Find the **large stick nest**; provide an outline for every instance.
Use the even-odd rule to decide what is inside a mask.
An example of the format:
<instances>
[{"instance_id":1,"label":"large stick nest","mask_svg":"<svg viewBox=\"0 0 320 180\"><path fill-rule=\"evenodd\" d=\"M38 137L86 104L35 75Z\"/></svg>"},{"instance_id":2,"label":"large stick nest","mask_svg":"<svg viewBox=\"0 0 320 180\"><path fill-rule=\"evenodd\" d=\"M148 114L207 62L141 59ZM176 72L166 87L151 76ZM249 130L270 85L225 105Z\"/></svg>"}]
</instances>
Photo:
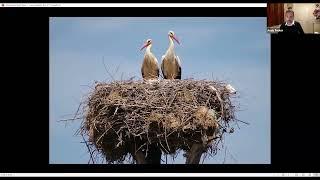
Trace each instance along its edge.
<instances>
[{"instance_id":1,"label":"large stick nest","mask_svg":"<svg viewBox=\"0 0 320 180\"><path fill-rule=\"evenodd\" d=\"M235 119L235 106L232 105L231 98L233 94L226 87L227 84L219 81L191 80L161 80L152 82L134 81L103 83L98 83L85 104L84 119L81 128L81 134L88 135L91 146L101 154L105 155L107 162L122 161L132 149L145 151L151 143L157 143L164 154L173 154L180 150L188 151L194 142L202 143L209 148L216 150L218 141L225 132L229 132L230 128L229 123Z\"/></svg>"}]
</instances>

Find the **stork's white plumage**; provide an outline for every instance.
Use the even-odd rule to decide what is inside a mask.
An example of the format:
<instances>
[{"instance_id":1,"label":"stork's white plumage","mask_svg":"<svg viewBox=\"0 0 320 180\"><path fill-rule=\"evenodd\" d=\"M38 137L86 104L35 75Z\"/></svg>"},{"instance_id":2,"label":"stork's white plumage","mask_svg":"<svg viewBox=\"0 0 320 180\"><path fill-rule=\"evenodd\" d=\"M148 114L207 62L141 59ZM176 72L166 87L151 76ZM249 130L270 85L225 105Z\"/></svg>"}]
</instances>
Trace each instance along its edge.
<instances>
[{"instance_id":1,"label":"stork's white plumage","mask_svg":"<svg viewBox=\"0 0 320 180\"><path fill-rule=\"evenodd\" d=\"M143 47L141 49L142 51L145 47L146 49L142 65L141 70L142 76L144 80L154 80L158 79L159 75L159 70L157 58L155 57L151 51L152 44L152 40L150 39L148 39L145 43Z\"/></svg>"},{"instance_id":2,"label":"stork's white plumage","mask_svg":"<svg viewBox=\"0 0 320 180\"><path fill-rule=\"evenodd\" d=\"M237 92L235 88L234 88L229 84L225 86L227 87L226 88L230 94L235 94Z\"/></svg>"},{"instance_id":3,"label":"stork's white plumage","mask_svg":"<svg viewBox=\"0 0 320 180\"><path fill-rule=\"evenodd\" d=\"M165 55L162 56L162 59L161 68L164 79L181 79L181 64L180 59L179 57L175 55L174 48L174 39L179 45L180 43L178 39L175 35L173 31L169 31L168 35L169 39L169 47L165 54Z\"/></svg>"}]
</instances>

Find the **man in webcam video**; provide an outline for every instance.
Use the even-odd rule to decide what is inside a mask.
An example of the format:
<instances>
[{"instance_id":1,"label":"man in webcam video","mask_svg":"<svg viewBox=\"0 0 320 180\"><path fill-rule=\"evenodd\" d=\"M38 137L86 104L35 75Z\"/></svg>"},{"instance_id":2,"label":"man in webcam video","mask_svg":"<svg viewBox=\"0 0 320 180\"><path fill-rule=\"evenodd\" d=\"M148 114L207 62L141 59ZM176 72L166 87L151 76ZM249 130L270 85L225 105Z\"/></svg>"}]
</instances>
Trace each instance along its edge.
<instances>
[{"instance_id":1,"label":"man in webcam video","mask_svg":"<svg viewBox=\"0 0 320 180\"><path fill-rule=\"evenodd\" d=\"M285 22L281 24L280 29L283 30L283 33L291 33L300 34L304 34L303 28L302 27L299 22L295 21L294 18L294 11L290 10L287 10L285 13L285 20L286 20Z\"/></svg>"}]
</instances>

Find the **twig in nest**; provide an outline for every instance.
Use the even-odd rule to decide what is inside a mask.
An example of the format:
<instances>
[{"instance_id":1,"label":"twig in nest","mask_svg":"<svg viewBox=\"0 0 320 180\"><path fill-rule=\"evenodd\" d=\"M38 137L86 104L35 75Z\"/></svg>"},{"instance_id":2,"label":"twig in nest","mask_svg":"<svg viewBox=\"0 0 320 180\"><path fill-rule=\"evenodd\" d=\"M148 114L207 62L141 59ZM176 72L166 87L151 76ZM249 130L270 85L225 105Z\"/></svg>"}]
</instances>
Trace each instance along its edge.
<instances>
[{"instance_id":1,"label":"twig in nest","mask_svg":"<svg viewBox=\"0 0 320 180\"><path fill-rule=\"evenodd\" d=\"M147 139L150 144L151 144L151 140L150 140L148 131L146 132L147 136Z\"/></svg>"},{"instance_id":2,"label":"twig in nest","mask_svg":"<svg viewBox=\"0 0 320 180\"><path fill-rule=\"evenodd\" d=\"M166 165L167 163L167 155L165 155L166 157Z\"/></svg>"},{"instance_id":3,"label":"twig in nest","mask_svg":"<svg viewBox=\"0 0 320 180\"><path fill-rule=\"evenodd\" d=\"M169 105L167 106L170 107L171 107L171 105L175 99L177 94L178 93L174 93L174 96L171 101Z\"/></svg>"},{"instance_id":4,"label":"twig in nest","mask_svg":"<svg viewBox=\"0 0 320 180\"><path fill-rule=\"evenodd\" d=\"M119 108L117 105L115 112L114 110L113 118L115 116Z\"/></svg>"},{"instance_id":5,"label":"twig in nest","mask_svg":"<svg viewBox=\"0 0 320 180\"><path fill-rule=\"evenodd\" d=\"M100 140L108 131L107 129L96 141L97 145L98 144Z\"/></svg>"},{"instance_id":6,"label":"twig in nest","mask_svg":"<svg viewBox=\"0 0 320 180\"><path fill-rule=\"evenodd\" d=\"M83 119L83 117L78 117L80 118L74 118L64 119L58 120L58 122L67 121L72 121L78 119Z\"/></svg>"},{"instance_id":7,"label":"twig in nest","mask_svg":"<svg viewBox=\"0 0 320 180\"><path fill-rule=\"evenodd\" d=\"M91 90L95 90L95 89L88 85L81 85L79 86L84 86L90 88Z\"/></svg>"},{"instance_id":8,"label":"twig in nest","mask_svg":"<svg viewBox=\"0 0 320 180\"><path fill-rule=\"evenodd\" d=\"M203 158L202 163L203 165L204 161L206 158L208 154L209 153L205 153L205 154Z\"/></svg>"},{"instance_id":9,"label":"twig in nest","mask_svg":"<svg viewBox=\"0 0 320 180\"><path fill-rule=\"evenodd\" d=\"M227 147L225 149L224 157L223 164L225 164L226 159L226 155Z\"/></svg>"},{"instance_id":10,"label":"twig in nest","mask_svg":"<svg viewBox=\"0 0 320 180\"><path fill-rule=\"evenodd\" d=\"M166 127L165 130L165 138L166 144L170 153L170 150L171 152L167 139Z\"/></svg>"},{"instance_id":11,"label":"twig in nest","mask_svg":"<svg viewBox=\"0 0 320 180\"><path fill-rule=\"evenodd\" d=\"M210 97L209 95L208 99L206 103L206 105L207 107L211 98L212 94L210 92Z\"/></svg>"},{"instance_id":12,"label":"twig in nest","mask_svg":"<svg viewBox=\"0 0 320 180\"><path fill-rule=\"evenodd\" d=\"M93 155L89 146L87 143L87 142L82 134L81 133L82 138L85 143L90 155L90 158L88 164L90 163L90 160L92 160L93 164L95 163L93 159Z\"/></svg>"},{"instance_id":13,"label":"twig in nest","mask_svg":"<svg viewBox=\"0 0 320 180\"><path fill-rule=\"evenodd\" d=\"M88 133L89 130L94 131L93 141L99 140L100 144L91 144L100 149L96 152L105 153L107 162L114 160L121 161L128 152L124 147L131 147L137 150L146 149L140 145L146 143L148 149L150 143L157 142L165 154L175 153L181 149L190 149L189 144L193 142L200 142L201 138L201 131L204 132L210 126L211 121L204 120L199 122L199 118L194 115L197 109L202 106L215 110L217 114L221 115L218 122L221 131L217 132L216 136L211 140L220 138L210 146L215 149L220 142L222 142L223 128L228 129L230 121L235 119L234 114L234 108L231 103L230 96L224 87L224 83L215 81L195 80L165 80L148 83L141 81L131 81L116 82L95 84L98 86L85 103L86 111L84 111L84 121L81 125L81 134ZM104 143L109 143L110 149L101 149ZM100 142L102 137L108 135L107 142ZM173 115L175 118L171 121L165 121L167 117ZM215 87L216 93L210 92L209 86ZM118 144L118 151L113 151ZM132 137L136 141L133 146ZM139 148L135 146L136 142L140 146ZM135 137L139 137L139 142L136 140Z\"/></svg>"},{"instance_id":14,"label":"twig in nest","mask_svg":"<svg viewBox=\"0 0 320 180\"><path fill-rule=\"evenodd\" d=\"M104 56L103 55L103 59L102 59L104 67L109 76L111 77L114 82L115 80L115 79L111 73L110 73L106 67L104 60Z\"/></svg>"},{"instance_id":15,"label":"twig in nest","mask_svg":"<svg viewBox=\"0 0 320 180\"><path fill-rule=\"evenodd\" d=\"M234 119L237 121L241 122L245 124L250 125L248 122L242 121L238 119Z\"/></svg>"},{"instance_id":16,"label":"twig in nest","mask_svg":"<svg viewBox=\"0 0 320 180\"><path fill-rule=\"evenodd\" d=\"M136 154L142 147L147 145L147 143L145 143L139 147L135 152Z\"/></svg>"},{"instance_id":17,"label":"twig in nest","mask_svg":"<svg viewBox=\"0 0 320 180\"><path fill-rule=\"evenodd\" d=\"M218 99L220 101L221 111L221 118L223 118L224 114L223 100L222 100L219 92L217 91L219 90L215 91Z\"/></svg>"},{"instance_id":18,"label":"twig in nest","mask_svg":"<svg viewBox=\"0 0 320 180\"><path fill-rule=\"evenodd\" d=\"M159 139L159 143L166 152L168 155L169 152L162 144L160 140Z\"/></svg>"},{"instance_id":19,"label":"twig in nest","mask_svg":"<svg viewBox=\"0 0 320 180\"><path fill-rule=\"evenodd\" d=\"M117 74L120 66L120 62L118 65L119 66L117 66L115 71L114 74L115 76Z\"/></svg>"}]
</instances>

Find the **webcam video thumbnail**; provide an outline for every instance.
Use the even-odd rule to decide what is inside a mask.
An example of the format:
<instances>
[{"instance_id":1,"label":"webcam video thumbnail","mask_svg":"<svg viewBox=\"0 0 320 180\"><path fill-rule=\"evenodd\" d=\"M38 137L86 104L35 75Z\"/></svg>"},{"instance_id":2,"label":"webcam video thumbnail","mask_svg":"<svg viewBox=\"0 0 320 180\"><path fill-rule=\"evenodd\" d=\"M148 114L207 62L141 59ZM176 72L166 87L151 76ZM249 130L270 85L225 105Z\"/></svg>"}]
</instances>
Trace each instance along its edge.
<instances>
[{"instance_id":1,"label":"webcam video thumbnail","mask_svg":"<svg viewBox=\"0 0 320 180\"><path fill-rule=\"evenodd\" d=\"M304 34L320 34L320 3L267 3L267 31L270 33L277 33Z\"/></svg>"}]
</instances>

